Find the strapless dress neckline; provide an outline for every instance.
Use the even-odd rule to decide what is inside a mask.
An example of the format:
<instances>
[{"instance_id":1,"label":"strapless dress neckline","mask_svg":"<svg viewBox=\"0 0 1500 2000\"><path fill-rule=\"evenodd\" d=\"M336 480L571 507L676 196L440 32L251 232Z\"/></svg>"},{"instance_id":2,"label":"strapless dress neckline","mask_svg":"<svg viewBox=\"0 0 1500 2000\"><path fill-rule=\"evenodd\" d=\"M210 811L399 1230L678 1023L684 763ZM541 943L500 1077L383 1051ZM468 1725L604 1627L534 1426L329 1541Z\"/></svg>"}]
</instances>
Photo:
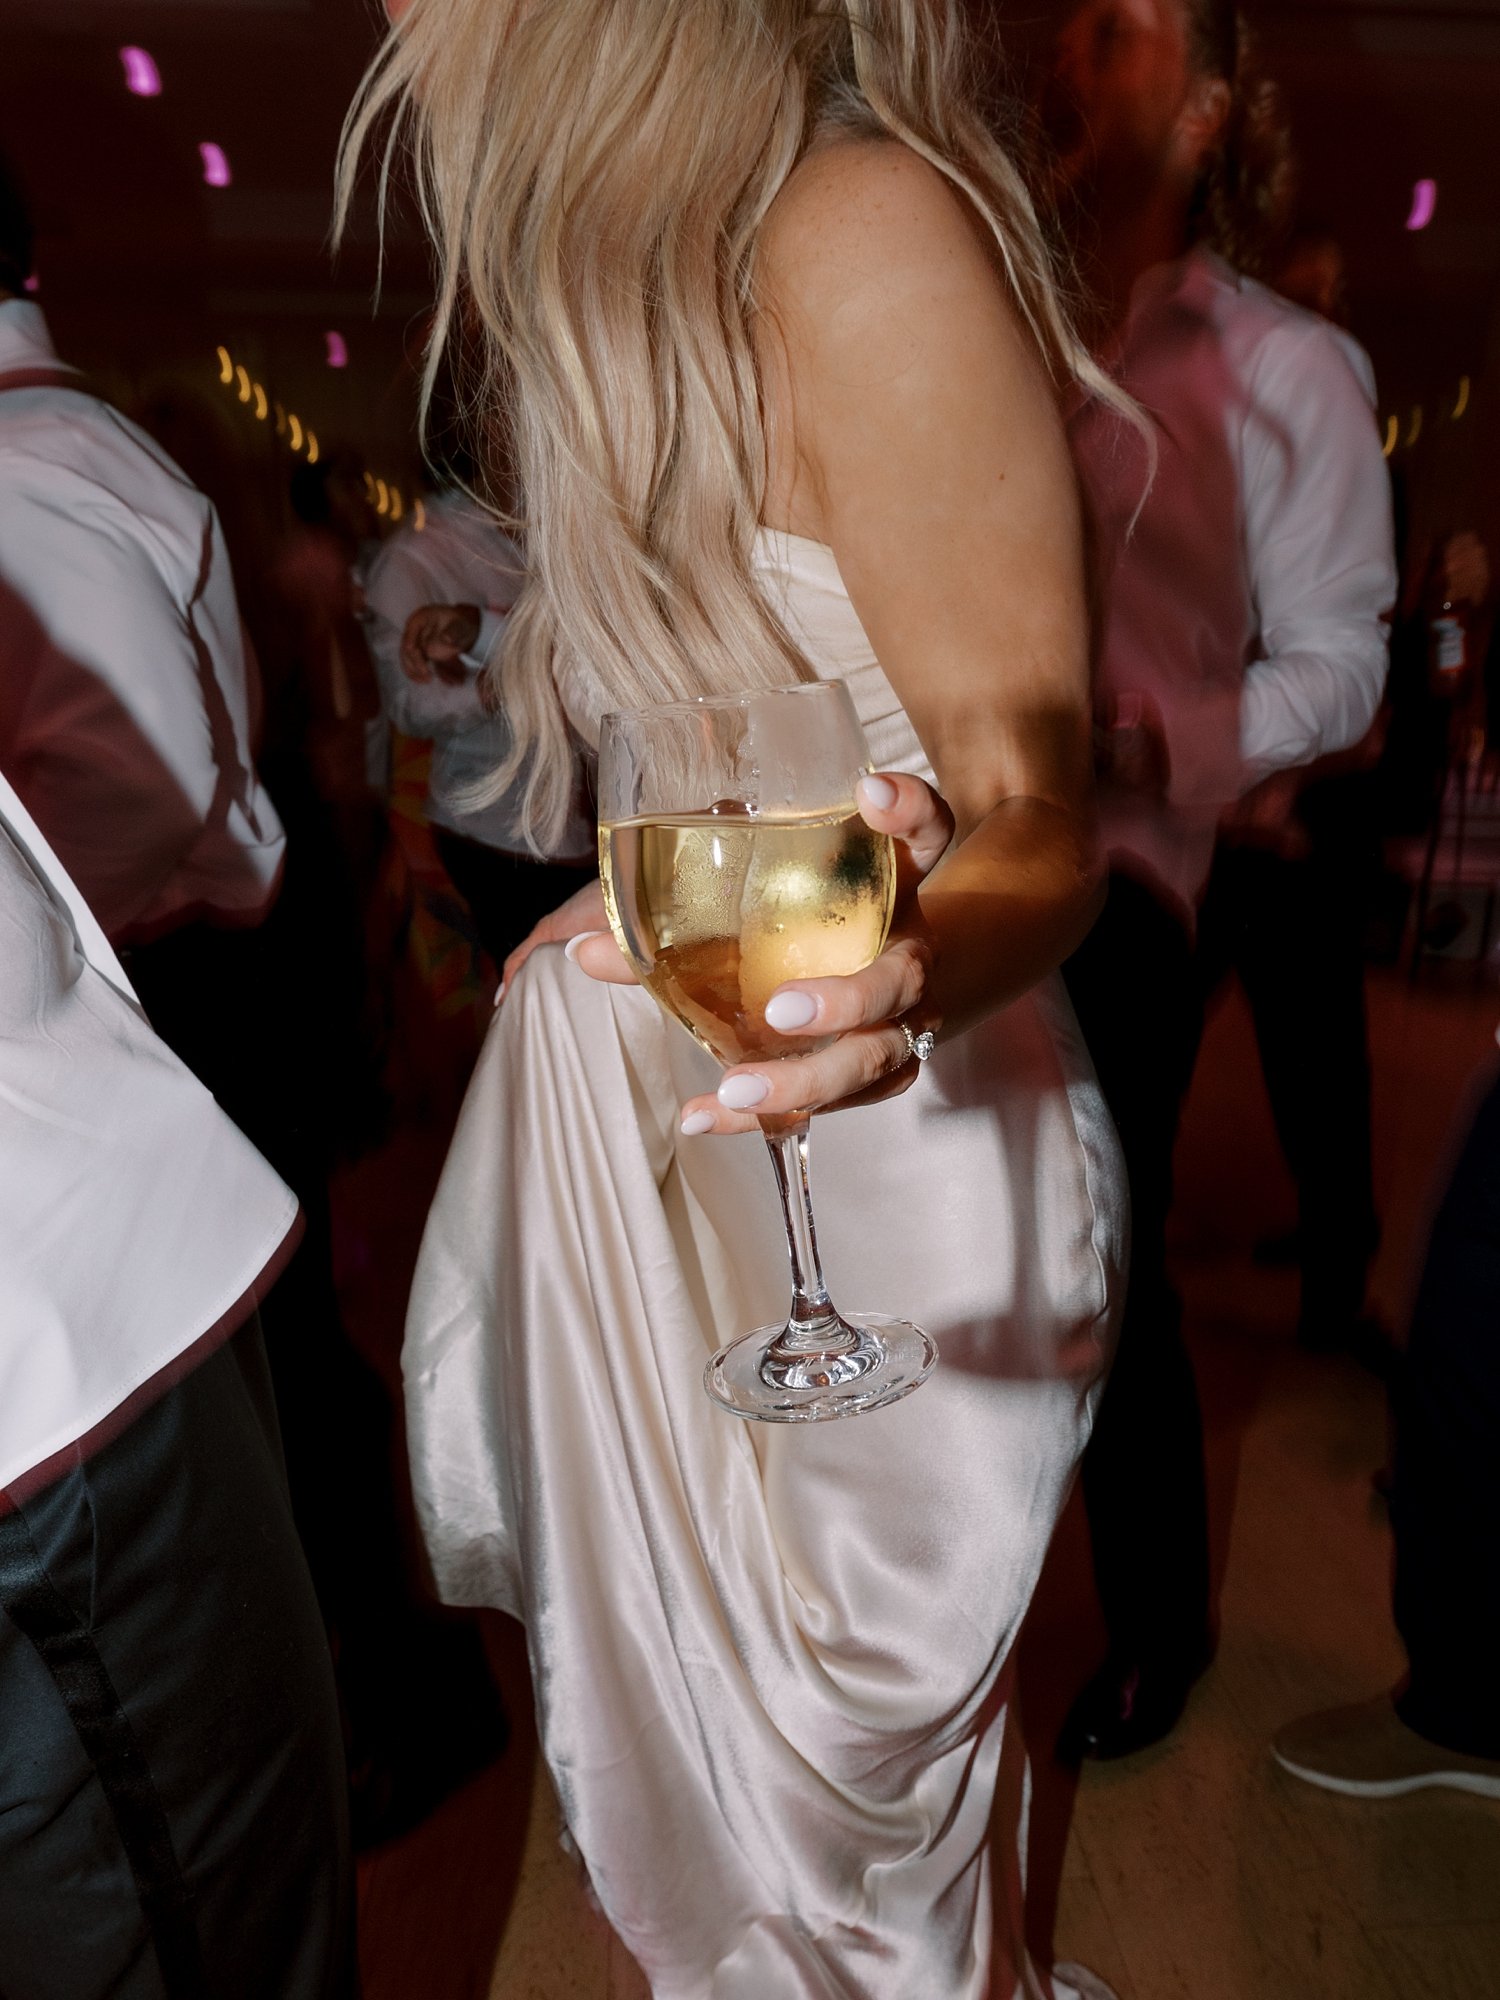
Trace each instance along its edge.
<instances>
[{"instance_id":1,"label":"strapless dress neckline","mask_svg":"<svg viewBox=\"0 0 1500 2000\"><path fill-rule=\"evenodd\" d=\"M816 538L805 536L790 530L775 528L763 523L757 527L755 539L757 549L782 544L813 552L815 556L823 558L834 571L838 571L837 559L830 544Z\"/></svg>"}]
</instances>

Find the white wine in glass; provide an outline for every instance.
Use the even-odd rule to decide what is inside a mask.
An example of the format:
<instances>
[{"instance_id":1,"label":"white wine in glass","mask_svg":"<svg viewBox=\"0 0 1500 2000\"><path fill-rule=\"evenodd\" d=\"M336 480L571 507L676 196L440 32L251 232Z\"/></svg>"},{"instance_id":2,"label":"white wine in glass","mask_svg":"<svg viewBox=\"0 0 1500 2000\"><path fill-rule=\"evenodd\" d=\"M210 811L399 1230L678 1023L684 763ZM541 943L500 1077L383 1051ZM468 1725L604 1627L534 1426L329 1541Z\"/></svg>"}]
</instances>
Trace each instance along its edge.
<instances>
[{"instance_id":1,"label":"white wine in glass","mask_svg":"<svg viewBox=\"0 0 1500 2000\"><path fill-rule=\"evenodd\" d=\"M725 1065L808 1052L832 1040L778 1034L765 1020L766 1002L787 981L855 973L870 963L884 947L896 892L894 843L868 826L856 807L853 788L870 766L857 718L842 684L817 684L755 696L670 704L605 717L600 756L600 857L607 909L618 943L661 1006ZM844 1318L828 1298L819 1263L807 1175L807 1112L763 1118L783 1204L792 1272L793 1304L786 1324L748 1334L713 1357L704 1376L709 1395L736 1414L772 1421L815 1421L876 1409L917 1388L937 1358L929 1336L906 1322L865 1314Z\"/></svg>"}]
</instances>

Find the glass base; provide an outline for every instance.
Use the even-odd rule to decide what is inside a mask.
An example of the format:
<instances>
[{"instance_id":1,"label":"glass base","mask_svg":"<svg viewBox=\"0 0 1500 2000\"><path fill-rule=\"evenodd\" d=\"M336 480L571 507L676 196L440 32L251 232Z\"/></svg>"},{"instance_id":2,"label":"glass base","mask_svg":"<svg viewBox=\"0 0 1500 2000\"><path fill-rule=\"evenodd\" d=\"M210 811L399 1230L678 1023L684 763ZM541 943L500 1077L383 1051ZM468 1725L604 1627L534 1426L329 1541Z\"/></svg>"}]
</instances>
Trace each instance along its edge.
<instances>
[{"instance_id":1,"label":"glass base","mask_svg":"<svg viewBox=\"0 0 1500 2000\"><path fill-rule=\"evenodd\" d=\"M923 1382L937 1361L937 1349L928 1335L909 1322L876 1314L831 1316L816 1348L788 1341L788 1327L762 1327L717 1352L705 1368L704 1387L710 1398L726 1411L751 1420L786 1423L826 1421L876 1410L907 1396Z\"/></svg>"}]
</instances>

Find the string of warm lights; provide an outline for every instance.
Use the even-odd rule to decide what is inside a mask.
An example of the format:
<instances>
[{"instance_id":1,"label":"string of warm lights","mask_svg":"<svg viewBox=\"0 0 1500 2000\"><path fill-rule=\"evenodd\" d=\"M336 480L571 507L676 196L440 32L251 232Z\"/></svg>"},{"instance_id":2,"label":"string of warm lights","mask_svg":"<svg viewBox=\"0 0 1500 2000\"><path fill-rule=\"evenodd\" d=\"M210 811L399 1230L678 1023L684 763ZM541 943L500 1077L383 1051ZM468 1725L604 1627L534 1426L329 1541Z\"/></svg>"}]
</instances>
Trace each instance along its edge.
<instances>
[{"instance_id":1,"label":"string of warm lights","mask_svg":"<svg viewBox=\"0 0 1500 2000\"><path fill-rule=\"evenodd\" d=\"M1383 418L1382 454L1389 460L1399 445L1409 449L1415 447L1423 435L1427 420L1423 405L1419 403L1412 408L1404 423L1397 412ZM1452 423L1460 421L1469 409L1471 397L1471 378L1466 374L1461 376L1451 407L1445 404L1437 410L1433 421L1437 423Z\"/></svg>"},{"instance_id":2,"label":"string of warm lights","mask_svg":"<svg viewBox=\"0 0 1500 2000\"><path fill-rule=\"evenodd\" d=\"M269 396L265 387L241 364L235 362L229 348L219 344L215 351L218 381L241 404L251 408L255 421L268 422L294 456L304 457L309 466L319 463L320 447L316 432L297 415ZM367 471L364 475L366 497L380 518L396 524L407 515L407 503L400 487ZM420 532L426 527L426 511L421 499L414 500L411 510L413 525Z\"/></svg>"},{"instance_id":3,"label":"string of warm lights","mask_svg":"<svg viewBox=\"0 0 1500 2000\"><path fill-rule=\"evenodd\" d=\"M238 402L252 407L256 421L274 420L275 435L285 440L294 455L305 455L308 464L317 464L319 457L319 446L316 434L310 427L304 427L296 413L287 412L279 402L272 402L262 384L251 376L244 365L235 363L229 350L222 344L215 349L220 385L234 390Z\"/></svg>"},{"instance_id":4,"label":"string of warm lights","mask_svg":"<svg viewBox=\"0 0 1500 2000\"><path fill-rule=\"evenodd\" d=\"M292 411L270 397L264 385L252 377L243 363L236 363L228 347L220 344L215 351L220 384L253 412L254 421L273 424L275 434L292 453L312 465L319 463L320 449L317 433ZM137 45L126 45L118 50L126 91L141 99L161 96L164 82L152 53ZM407 509L400 487L365 471L366 496L379 517L394 523L402 521ZM232 170L225 150L218 142L204 141L198 144L202 176L207 185L221 189L232 185ZM325 356L328 367L341 370L349 364L348 346L342 334L331 329L325 333ZM417 531L426 528L426 510L420 498L413 503L412 518Z\"/></svg>"}]
</instances>

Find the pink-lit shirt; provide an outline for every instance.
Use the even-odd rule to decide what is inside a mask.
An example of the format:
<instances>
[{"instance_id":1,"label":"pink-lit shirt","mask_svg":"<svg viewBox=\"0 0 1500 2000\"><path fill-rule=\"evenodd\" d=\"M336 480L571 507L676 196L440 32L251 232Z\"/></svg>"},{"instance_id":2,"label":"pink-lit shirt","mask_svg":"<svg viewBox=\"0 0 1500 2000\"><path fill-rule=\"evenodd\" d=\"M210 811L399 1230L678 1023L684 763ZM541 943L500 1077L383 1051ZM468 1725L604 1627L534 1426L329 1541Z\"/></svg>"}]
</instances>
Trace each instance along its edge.
<instances>
[{"instance_id":1,"label":"pink-lit shirt","mask_svg":"<svg viewBox=\"0 0 1500 2000\"><path fill-rule=\"evenodd\" d=\"M254 922L275 896L285 843L276 810L259 786L251 756L252 675L223 537L213 506L142 432L85 388L47 384L0 391L0 764L112 939L151 934L200 913L225 922ZM0 301L0 377L62 372L39 309L27 300Z\"/></svg>"},{"instance_id":2,"label":"pink-lit shirt","mask_svg":"<svg viewBox=\"0 0 1500 2000\"><path fill-rule=\"evenodd\" d=\"M1207 882L1220 814L1260 778L1357 744L1377 713L1387 669L1387 618L1396 594L1390 491L1375 420L1373 375L1363 350L1346 335L1200 251L1147 272L1137 285L1111 369L1151 418L1160 455L1151 487L1145 443L1097 401L1080 408L1070 432L1097 537L1103 613L1099 684L1102 701L1142 695L1161 715L1171 769L1166 798L1103 786L1102 831L1112 862L1146 878L1178 906L1191 912Z\"/></svg>"}]
</instances>

